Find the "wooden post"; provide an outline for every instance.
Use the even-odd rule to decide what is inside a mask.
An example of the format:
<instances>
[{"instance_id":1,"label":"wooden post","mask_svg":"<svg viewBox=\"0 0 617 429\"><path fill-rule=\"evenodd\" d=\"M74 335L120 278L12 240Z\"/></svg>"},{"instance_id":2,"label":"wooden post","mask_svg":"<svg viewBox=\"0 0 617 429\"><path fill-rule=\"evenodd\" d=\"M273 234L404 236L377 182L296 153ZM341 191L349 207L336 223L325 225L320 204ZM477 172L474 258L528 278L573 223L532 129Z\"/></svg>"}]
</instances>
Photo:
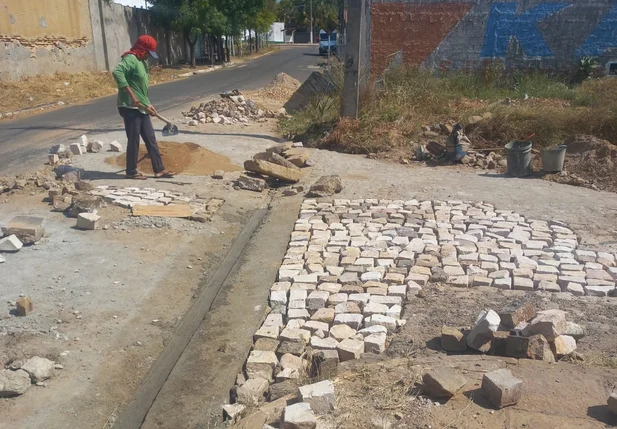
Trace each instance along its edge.
<instances>
[{"instance_id":1,"label":"wooden post","mask_svg":"<svg viewBox=\"0 0 617 429\"><path fill-rule=\"evenodd\" d=\"M344 63L344 79L343 96L341 110L341 116L345 117L358 118L359 110L360 80L360 74L362 66L363 51L365 47L365 33L366 29L365 16L365 0L348 0L348 18L346 26L347 32Z\"/></svg>"}]
</instances>

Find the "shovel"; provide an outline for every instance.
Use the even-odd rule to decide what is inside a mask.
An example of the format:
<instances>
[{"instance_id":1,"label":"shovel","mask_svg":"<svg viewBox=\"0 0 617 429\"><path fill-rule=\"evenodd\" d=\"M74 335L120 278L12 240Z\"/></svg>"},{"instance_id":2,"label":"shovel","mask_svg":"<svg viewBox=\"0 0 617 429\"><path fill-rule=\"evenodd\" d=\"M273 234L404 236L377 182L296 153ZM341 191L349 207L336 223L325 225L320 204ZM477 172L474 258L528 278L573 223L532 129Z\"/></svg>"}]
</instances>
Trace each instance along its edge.
<instances>
[{"instance_id":1,"label":"shovel","mask_svg":"<svg viewBox=\"0 0 617 429\"><path fill-rule=\"evenodd\" d=\"M163 117L159 114L154 115L159 119L165 122L166 124L162 131L163 135L164 136L178 135L179 131L177 126L173 124L167 119Z\"/></svg>"}]
</instances>

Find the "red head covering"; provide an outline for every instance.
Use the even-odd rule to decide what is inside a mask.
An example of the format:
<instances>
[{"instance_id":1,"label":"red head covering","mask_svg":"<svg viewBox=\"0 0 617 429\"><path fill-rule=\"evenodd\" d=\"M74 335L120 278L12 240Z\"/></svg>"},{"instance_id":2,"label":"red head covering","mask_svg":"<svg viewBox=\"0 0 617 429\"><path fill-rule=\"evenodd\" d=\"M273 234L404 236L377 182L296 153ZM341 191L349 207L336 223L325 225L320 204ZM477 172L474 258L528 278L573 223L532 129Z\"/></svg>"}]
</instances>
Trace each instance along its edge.
<instances>
[{"instance_id":1,"label":"red head covering","mask_svg":"<svg viewBox=\"0 0 617 429\"><path fill-rule=\"evenodd\" d=\"M122 56L123 57L127 55L132 54L141 59L145 57L148 52L155 52L157 47L157 43L155 39L148 35L141 35L137 40L134 45L129 51L125 52Z\"/></svg>"}]
</instances>

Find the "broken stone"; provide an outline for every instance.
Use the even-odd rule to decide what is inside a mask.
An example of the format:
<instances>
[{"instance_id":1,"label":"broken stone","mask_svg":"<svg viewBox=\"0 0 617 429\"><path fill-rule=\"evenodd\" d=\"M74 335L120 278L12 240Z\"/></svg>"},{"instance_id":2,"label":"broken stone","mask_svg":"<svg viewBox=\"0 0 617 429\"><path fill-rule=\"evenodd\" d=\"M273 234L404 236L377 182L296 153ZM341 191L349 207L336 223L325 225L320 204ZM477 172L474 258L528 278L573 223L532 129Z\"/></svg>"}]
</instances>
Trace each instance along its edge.
<instances>
[{"instance_id":1,"label":"broken stone","mask_svg":"<svg viewBox=\"0 0 617 429\"><path fill-rule=\"evenodd\" d=\"M254 172L281 180L285 182L296 183L301 179L301 173L296 167L292 168L285 167L271 162L256 159L254 160L246 160L243 167L248 171Z\"/></svg>"},{"instance_id":2,"label":"broken stone","mask_svg":"<svg viewBox=\"0 0 617 429\"><path fill-rule=\"evenodd\" d=\"M303 341L297 340L299 341L281 341L276 351L277 355L283 355L289 353L298 356L302 355L305 351L306 343Z\"/></svg>"},{"instance_id":3,"label":"broken stone","mask_svg":"<svg viewBox=\"0 0 617 429\"><path fill-rule=\"evenodd\" d=\"M77 219L76 228L82 230L94 230L98 228L98 222L101 217L94 213L79 213Z\"/></svg>"},{"instance_id":4,"label":"broken stone","mask_svg":"<svg viewBox=\"0 0 617 429\"><path fill-rule=\"evenodd\" d=\"M0 369L0 396L1 398L18 396L23 394L27 391L31 384L31 380L29 374L22 370L13 371L5 369Z\"/></svg>"},{"instance_id":5,"label":"broken stone","mask_svg":"<svg viewBox=\"0 0 617 429\"><path fill-rule=\"evenodd\" d=\"M22 242L18 239L16 235L10 235L10 236L0 239L0 252L15 253L19 251L23 246Z\"/></svg>"},{"instance_id":6,"label":"broken stone","mask_svg":"<svg viewBox=\"0 0 617 429\"><path fill-rule=\"evenodd\" d=\"M485 310L480 313L477 319L474 327L467 337L466 342L469 347L482 352L487 352L490 348L493 332L497 331L500 323L500 318L498 314L492 310Z\"/></svg>"},{"instance_id":7,"label":"broken stone","mask_svg":"<svg viewBox=\"0 0 617 429\"><path fill-rule=\"evenodd\" d=\"M317 420L313 412L309 403L302 402L297 404L289 405L284 409L280 424L281 429L315 429L317 426Z\"/></svg>"},{"instance_id":8,"label":"broken stone","mask_svg":"<svg viewBox=\"0 0 617 429\"><path fill-rule=\"evenodd\" d=\"M115 152L122 152L124 151L123 146L117 141L115 140L110 143L110 151Z\"/></svg>"},{"instance_id":9,"label":"broken stone","mask_svg":"<svg viewBox=\"0 0 617 429\"><path fill-rule=\"evenodd\" d=\"M584 337L585 336L585 332L583 328L579 325L573 322L567 322L565 331L564 331L562 335L566 335L572 337L577 341Z\"/></svg>"},{"instance_id":10,"label":"broken stone","mask_svg":"<svg viewBox=\"0 0 617 429\"><path fill-rule=\"evenodd\" d=\"M85 150L83 146L79 143L73 143L71 144L70 145L70 150L73 155L83 155L85 152Z\"/></svg>"},{"instance_id":11,"label":"broken stone","mask_svg":"<svg viewBox=\"0 0 617 429\"><path fill-rule=\"evenodd\" d=\"M333 175L329 176L322 176L316 183L311 186L307 195L309 197L326 197L331 196L342 191L343 187L341 178L337 175Z\"/></svg>"},{"instance_id":12,"label":"broken stone","mask_svg":"<svg viewBox=\"0 0 617 429\"><path fill-rule=\"evenodd\" d=\"M466 350L467 346L465 338L463 334L459 329L451 327L446 326L442 326L441 337L441 346L443 350L450 352L462 352Z\"/></svg>"},{"instance_id":13,"label":"broken stone","mask_svg":"<svg viewBox=\"0 0 617 429\"><path fill-rule=\"evenodd\" d=\"M15 235L24 245L31 245L39 241L43 236L45 232L43 226L43 218L28 216L17 216L8 222L7 226L3 228L4 235Z\"/></svg>"},{"instance_id":14,"label":"broken stone","mask_svg":"<svg viewBox=\"0 0 617 429\"><path fill-rule=\"evenodd\" d=\"M43 358L36 356L27 360L21 369L25 371L29 374L33 384L50 378L53 373L54 368L55 364L53 361Z\"/></svg>"},{"instance_id":15,"label":"broken stone","mask_svg":"<svg viewBox=\"0 0 617 429\"><path fill-rule=\"evenodd\" d=\"M262 178L248 176L243 174L239 178L237 182L238 187L242 189L258 192L262 192L266 186L266 181Z\"/></svg>"},{"instance_id":16,"label":"broken stone","mask_svg":"<svg viewBox=\"0 0 617 429\"><path fill-rule=\"evenodd\" d=\"M546 338L541 334L537 334L529 337L529 342L527 356L528 358L538 360L542 360L549 363L555 361L553 352L552 352L550 344Z\"/></svg>"},{"instance_id":17,"label":"broken stone","mask_svg":"<svg viewBox=\"0 0 617 429\"><path fill-rule=\"evenodd\" d=\"M257 378L253 378L246 381L242 386L238 387L236 391L237 403L248 406L257 406L267 395L269 387L269 382L265 379Z\"/></svg>"},{"instance_id":18,"label":"broken stone","mask_svg":"<svg viewBox=\"0 0 617 429\"><path fill-rule=\"evenodd\" d=\"M334 410L335 400L334 385L331 380L325 380L320 382L303 386L299 388L300 398L302 402L310 404L311 409L318 415L322 415L327 414L333 410Z\"/></svg>"},{"instance_id":19,"label":"broken stone","mask_svg":"<svg viewBox=\"0 0 617 429\"><path fill-rule=\"evenodd\" d=\"M69 210L68 215L70 217L77 218L80 213L96 213L103 206L103 202L101 198L97 196L84 195L80 195L72 199L72 204Z\"/></svg>"},{"instance_id":20,"label":"broken stone","mask_svg":"<svg viewBox=\"0 0 617 429\"><path fill-rule=\"evenodd\" d=\"M237 404L227 404L223 405L224 416L225 420L229 420L234 423L241 418L247 406L241 404L235 403Z\"/></svg>"},{"instance_id":21,"label":"broken stone","mask_svg":"<svg viewBox=\"0 0 617 429\"><path fill-rule=\"evenodd\" d=\"M317 321L331 324L334 320L335 316L335 312L334 308L320 308L312 315L311 320Z\"/></svg>"},{"instance_id":22,"label":"broken stone","mask_svg":"<svg viewBox=\"0 0 617 429\"><path fill-rule=\"evenodd\" d=\"M98 141L89 142L87 146L87 151L89 152L96 153L101 152L104 148L104 144L102 141L96 140Z\"/></svg>"},{"instance_id":23,"label":"broken stone","mask_svg":"<svg viewBox=\"0 0 617 429\"><path fill-rule=\"evenodd\" d=\"M575 351L577 347L576 341L573 337L566 335L561 335L556 337L554 341L551 345L554 356L558 358L569 355Z\"/></svg>"},{"instance_id":24,"label":"broken stone","mask_svg":"<svg viewBox=\"0 0 617 429\"><path fill-rule=\"evenodd\" d=\"M350 337L354 336L357 332L356 330L345 324L341 324L339 325L335 325L330 328L330 337L331 337L340 342Z\"/></svg>"},{"instance_id":25,"label":"broken stone","mask_svg":"<svg viewBox=\"0 0 617 429\"><path fill-rule=\"evenodd\" d=\"M554 309L537 312L537 315L524 330L524 335L529 336L537 334L541 334L549 341L553 341L557 336L561 335L566 330L567 324L564 311Z\"/></svg>"},{"instance_id":26,"label":"broken stone","mask_svg":"<svg viewBox=\"0 0 617 429\"><path fill-rule=\"evenodd\" d=\"M499 369L483 375L481 390L494 406L500 409L507 406L514 405L519 401L522 395L522 380L518 379L512 375L510 371L506 369Z\"/></svg>"},{"instance_id":27,"label":"broken stone","mask_svg":"<svg viewBox=\"0 0 617 429\"><path fill-rule=\"evenodd\" d=\"M253 160L259 160L264 161L282 166L283 167L288 168L294 170L299 170L298 166L290 162L279 154L272 152L262 152L254 155Z\"/></svg>"},{"instance_id":28,"label":"broken stone","mask_svg":"<svg viewBox=\"0 0 617 429\"><path fill-rule=\"evenodd\" d=\"M257 351L253 350L250 354L246 364L246 372L249 379L256 378L262 378L271 382L274 369L278 364L278 360L274 352Z\"/></svg>"},{"instance_id":29,"label":"broken stone","mask_svg":"<svg viewBox=\"0 0 617 429\"><path fill-rule=\"evenodd\" d=\"M269 390L268 401L275 401L281 398L285 397L289 395L296 395L298 387L297 385L297 381L292 379L288 379L283 381L277 382L271 385Z\"/></svg>"},{"instance_id":30,"label":"broken stone","mask_svg":"<svg viewBox=\"0 0 617 429\"><path fill-rule=\"evenodd\" d=\"M436 397L452 397L466 384L467 380L453 369L448 367L439 367L424 374L423 379L423 386L425 391L430 395Z\"/></svg>"},{"instance_id":31,"label":"broken stone","mask_svg":"<svg viewBox=\"0 0 617 429\"><path fill-rule=\"evenodd\" d=\"M32 301L30 297L22 297L16 301L16 305L17 315L23 317L27 316L29 314L33 311L33 305Z\"/></svg>"}]
</instances>

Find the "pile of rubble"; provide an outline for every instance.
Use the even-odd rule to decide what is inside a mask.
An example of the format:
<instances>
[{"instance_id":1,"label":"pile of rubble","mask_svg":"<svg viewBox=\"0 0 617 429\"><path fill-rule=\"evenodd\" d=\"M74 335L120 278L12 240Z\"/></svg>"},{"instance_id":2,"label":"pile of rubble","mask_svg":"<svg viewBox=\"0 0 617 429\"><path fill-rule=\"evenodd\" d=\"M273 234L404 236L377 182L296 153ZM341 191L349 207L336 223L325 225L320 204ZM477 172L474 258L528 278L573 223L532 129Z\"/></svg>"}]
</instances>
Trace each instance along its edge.
<instances>
[{"instance_id":1,"label":"pile of rubble","mask_svg":"<svg viewBox=\"0 0 617 429\"><path fill-rule=\"evenodd\" d=\"M245 161L244 166L246 173L242 174L235 184L236 189L245 189L260 192L269 186L266 179L270 179L272 184L295 184L299 182L302 177L302 168L314 165L309 158L309 152L302 147L302 143L293 143L289 142L272 147L261 153L256 154L253 159ZM285 195L294 195L303 191L303 187L297 185L283 191Z\"/></svg>"},{"instance_id":2,"label":"pile of rubble","mask_svg":"<svg viewBox=\"0 0 617 429\"><path fill-rule=\"evenodd\" d=\"M50 165L55 165L62 159L69 159L75 156L83 155L87 153L97 153L105 150L105 143L99 140L89 141L87 135L82 135L77 143L71 143L68 148L63 144L56 145L51 148L48 159ZM123 146L118 142L114 140L109 145L109 151L114 152L123 152Z\"/></svg>"},{"instance_id":3,"label":"pile of rubble","mask_svg":"<svg viewBox=\"0 0 617 429\"><path fill-rule=\"evenodd\" d=\"M512 304L499 314L491 309L484 310L479 315L473 328L469 331L447 326L442 327L441 338L442 349L448 352L460 353L470 349L498 356L504 356L516 358L525 358L553 362L567 357L574 360L583 358L576 352L577 341L585 335L584 329L577 324L566 320L566 312L556 309L547 310L536 312L529 300Z\"/></svg>"},{"instance_id":4,"label":"pile of rubble","mask_svg":"<svg viewBox=\"0 0 617 429\"><path fill-rule=\"evenodd\" d=\"M224 125L230 125L238 123L249 124L251 120L262 122L269 118L274 118L278 116L286 116L287 112L283 108L276 112L259 108L255 102L245 98L239 90L234 90L220 94L220 98L205 103L201 103L198 107L193 106L188 112L182 113L187 121L189 126L196 126L200 124L212 123Z\"/></svg>"},{"instance_id":5,"label":"pile of rubble","mask_svg":"<svg viewBox=\"0 0 617 429\"><path fill-rule=\"evenodd\" d=\"M36 356L24 361L13 360L9 362L4 369L0 369L0 398L20 396L26 392L32 384L39 386L46 386L45 381L49 379L53 376L54 370L62 370L63 366L45 358Z\"/></svg>"}]
</instances>

